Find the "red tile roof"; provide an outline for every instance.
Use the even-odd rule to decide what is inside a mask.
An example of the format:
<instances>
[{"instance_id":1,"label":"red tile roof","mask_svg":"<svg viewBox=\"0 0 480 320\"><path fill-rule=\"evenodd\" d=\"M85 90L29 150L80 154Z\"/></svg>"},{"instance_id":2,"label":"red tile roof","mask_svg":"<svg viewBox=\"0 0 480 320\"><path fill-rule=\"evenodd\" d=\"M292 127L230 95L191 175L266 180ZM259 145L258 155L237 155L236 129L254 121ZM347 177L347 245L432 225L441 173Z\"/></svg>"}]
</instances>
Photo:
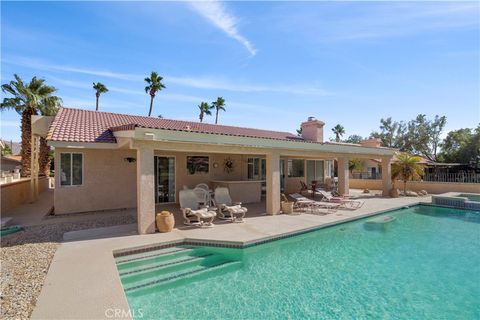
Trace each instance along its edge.
<instances>
[{"instance_id":1,"label":"red tile roof","mask_svg":"<svg viewBox=\"0 0 480 320\"><path fill-rule=\"evenodd\" d=\"M132 130L136 127L180 131L236 136L262 138L280 140L289 140L304 141L293 133L229 126L204 123L150 117L129 115L68 108L60 108L55 118L50 127L47 139L54 141L77 142L89 142L116 143L113 131Z\"/></svg>"}]
</instances>

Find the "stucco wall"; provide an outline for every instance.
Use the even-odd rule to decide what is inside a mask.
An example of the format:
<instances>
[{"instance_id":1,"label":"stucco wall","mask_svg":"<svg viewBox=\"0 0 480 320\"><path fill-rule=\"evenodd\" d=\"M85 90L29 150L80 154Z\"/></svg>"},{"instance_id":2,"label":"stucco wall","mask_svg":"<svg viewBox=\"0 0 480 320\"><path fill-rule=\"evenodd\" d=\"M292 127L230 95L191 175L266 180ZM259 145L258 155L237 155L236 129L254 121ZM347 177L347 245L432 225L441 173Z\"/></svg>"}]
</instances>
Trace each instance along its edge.
<instances>
[{"instance_id":1,"label":"stucco wall","mask_svg":"<svg viewBox=\"0 0 480 320\"><path fill-rule=\"evenodd\" d=\"M409 190L416 191L425 190L430 193L435 194L439 194L449 192L461 192L480 193L480 184L468 183L457 183L435 182L413 181L407 182L407 189ZM367 188L373 190L382 190L382 180L356 179L350 179L350 188L359 189L363 189ZM403 191L403 181L395 181L395 187Z\"/></svg>"},{"instance_id":2,"label":"stucco wall","mask_svg":"<svg viewBox=\"0 0 480 320\"><path fill-rule=\"evenodd\" d=\"M125 157L136 157L136 150L111 150L89 149L67 149L55 148L55 166L56 167L54 205L56 214L93 211L136 207L136 163L124 161ZM60 186L60 152L74 152L83 153L84 157L83 180L83 185L79 186Z\"/></svg>"},{"instance_id":3,"label":"stucco wall","mask_svg":"<svg viewBox=\"0 0 480 320\"><path fill-rule=\"evenodd\" d=\"M55 165L56 169L55 186L55 213L58 214L127 208L136 207L136 162L130 163L124 160L127 156L136 158L136 150L71 149L56 148L55 153ZM185 186L191 188L200 183L208 183L212 187L211 180L247 180L247 158L252 157L262 157L257 155L240 155L176 152L164 152L157 150L154 155L175 157L176 169L176 198L178 202L178 193ZM78 152L84 154L84 167L83 186L61 186L59 177L60 171L60 152ZM209 173L189 174L187 168L187 156L209 156ZM295 178L287 178L287 158L281 158L285 160L285 181L286 193L298 192L300 188L300 180L305 181L305 177ZM224 162L225 158L231 158L235 164L233 172L227 173L224 169ZM214 164L219 164L215 169Z\"/></svg>"},{"instance_id":4,"label":"stucco wall","mask_svg":"<svg viewBox=\"0 0 480 320\"><path fill-rule=\"evenodd\" d=\"M30 178L22 178L21 180L2 185L0 186L1 190L1 209L3 215L10 210L24 203L28 203L30 200ZM39 193L43 192L48 188L49 184L49 178L45 177L40 177L38 183Z\"/></svg>"}]
</instances>

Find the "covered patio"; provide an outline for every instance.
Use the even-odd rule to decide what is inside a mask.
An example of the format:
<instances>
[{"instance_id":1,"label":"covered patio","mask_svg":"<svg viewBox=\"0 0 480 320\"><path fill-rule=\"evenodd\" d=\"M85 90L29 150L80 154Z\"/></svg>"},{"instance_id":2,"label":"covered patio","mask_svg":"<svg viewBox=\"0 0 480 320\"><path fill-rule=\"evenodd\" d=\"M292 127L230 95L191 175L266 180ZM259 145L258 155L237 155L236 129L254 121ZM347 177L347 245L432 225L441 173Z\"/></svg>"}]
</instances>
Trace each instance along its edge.
<instances>
[{"instance_id":1,"label":"covered patio","mask_svg":"<svg viewBox=\"0 0 480 320\"><path fill-rule=\"evenodd\" d=\"M281 192L288 194L298 192L302 182L308 184L316 180L321 185L334 178L333 161L337 164L336 188L340 195L349 195L349 159L381 159L383 171L383 195L387 197L391 189L390 161L397 150L354 144L323 142L323 122L311 117L301 124L302 132L301 136L285 132L164 119L61 108L55 117L35 117L32 122L34 155L38 147L38 136L46 137L49 145L55 147L55 214L137 208L138 234L155 233L155 215L158 210L158 204L178 203L180 189L195 187L198 183L206 183L212 190L218 185L228 186L233 201L241 201L248 206L262 206L253 203L264 201L264 212L268 215L280 214ZM38 191L35 177L39 171L33 166L32 199Z\"/></svg>"}]
</instances>

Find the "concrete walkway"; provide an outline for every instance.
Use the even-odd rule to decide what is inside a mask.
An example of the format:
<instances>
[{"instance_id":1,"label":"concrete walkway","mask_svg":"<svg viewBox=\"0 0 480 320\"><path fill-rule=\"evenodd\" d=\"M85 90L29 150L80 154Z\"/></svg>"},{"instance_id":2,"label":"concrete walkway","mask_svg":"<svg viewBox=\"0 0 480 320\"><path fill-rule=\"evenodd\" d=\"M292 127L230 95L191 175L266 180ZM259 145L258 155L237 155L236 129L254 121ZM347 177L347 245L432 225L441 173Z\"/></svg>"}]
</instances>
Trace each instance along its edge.
<instances>
[{"instance_id":1,"label":"concrete walkway","mask_svg":"<svg viewBox=\"0 0 480 320\"><path fill-rule=\"evenodd\" d=\"M431 202L430 196L422 198L378 198L366 199L363 207L354 211L342 210L326 215L314 215L310 214L269 216L252 213L244 224L219 223L213 228L206 229L192 228L178 228L170 233L142 235L135 235L135 225L128 225L91 230L78 231L64 236L68 242L63 243L57 251L53 260L42 291L32 316L33 319L97 319L106 318L106 313L113 309L128 311L128 304L118 274L113 256L113 251L150 246L173 241L191 240L212 242L217 241L246 244L288 234L324 227L423 202Z\"/></svg>"},{"instance_id":2,"label":"concrete walkway","mask_svg":"<svg viewBox=\"0 0 480 320\"><path fill-rule=\"evenodd\" d=\"M53 207L53 203L54 189L47 189L40 194L38 199L35 202L31 203L22 204L15 208L2 212L2 217L13 217L12 224L19 224L23 226L28 226L40 224L43 219L50 213Z\"/></svg>"}]
</instances>

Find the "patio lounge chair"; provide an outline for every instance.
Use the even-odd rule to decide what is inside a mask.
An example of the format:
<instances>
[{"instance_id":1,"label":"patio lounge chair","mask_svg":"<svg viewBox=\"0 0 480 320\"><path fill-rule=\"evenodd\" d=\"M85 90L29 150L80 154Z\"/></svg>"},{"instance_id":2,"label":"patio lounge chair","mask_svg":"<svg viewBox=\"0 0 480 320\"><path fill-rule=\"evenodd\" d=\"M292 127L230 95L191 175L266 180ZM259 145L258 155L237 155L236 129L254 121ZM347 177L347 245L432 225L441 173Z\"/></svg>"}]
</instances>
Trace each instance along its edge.
<instances>
[{"instance_id":1,"label":"patio lounge chair","mask_svg":"<svg viewBox=\"0 0 480 320\"><path fill-rule=\"evenodd\" d=\"M317 201L310 199L307 198L298 193L294 193L289 195L291 197L295 200L295 207L298 208L303 208L310 211L313 214L315 210L322 209L326 209L327 213L331 213L336 212L336 210L342 205L339 203L333 203Z\"/></svg>"},{"instance_id":2,"label":"patio lounge chair","mask_svg":"<svg viewBox=\"0 0 480 320\"><path fill-rule=\"evenodd\" d=\"M215 211L211 210L207 207L201 208L200 207L197 196L193 190L187 189L189 190L181 190L179 193L179 197L180 205L184 220L184 225L190 225L204 227L213 227L213 221L216 215Z\"/></svg>"},{"instance_id":3,"label":"patio lounge chair","mask_svg":"<svg viewBox=\"0 0 480 320\"><path fill-rule=\"evenodd\" d=\"M247 208L241 206L241 202L233 203L231 197L230 197L228 188L222 187L216 187L214 195L214 202L218 210L218 215L220 219L229 220L233 222L244 222L245 213L249 212Z\"/></svg>"},{"instance_id":4,"label":"patio lounge chair","mask_svg":"<svg viewBox=\"0 0 480 320\"><path fill-rule=\"evenodd\" d=\"M350 209L357 209L363 206L364 202L359 200L345 199L347 198L341 197L336 197L323 190L315 190L321 195L322 195L324 200L330 203L339 203L344 207Z\"/></svg>"}]
</instances>

